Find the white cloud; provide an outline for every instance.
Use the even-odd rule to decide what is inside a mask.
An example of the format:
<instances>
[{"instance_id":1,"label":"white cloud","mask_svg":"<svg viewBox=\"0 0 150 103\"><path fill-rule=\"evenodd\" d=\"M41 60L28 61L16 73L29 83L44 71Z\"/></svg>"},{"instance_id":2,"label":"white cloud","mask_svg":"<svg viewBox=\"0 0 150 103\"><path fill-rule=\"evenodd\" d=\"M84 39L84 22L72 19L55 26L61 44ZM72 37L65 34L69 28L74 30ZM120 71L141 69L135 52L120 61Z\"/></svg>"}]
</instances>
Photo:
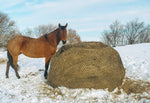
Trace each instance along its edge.
<instances>
[{"instance_id":1,"label":"white cloud","mask_svg":"<svg viewBox=\"0 0 150 103\"><path fill-rule=\"evenodd\" d=\"M25 4L21 7L17 8L17 7L13 9L7 11L10 13L13 12L18 12L33 11L35 12L40 10L44 12L48 12L46 11L53 12L64 12L78 10L82 8L87 7L87 6L95 4L99 2L99 0L69 0L53 1L44 1L40 3L35 2L37 1L33 1L17 0L5 0L7 1L0 2L3 6L3 9L6 9L19 4L22 3L23 3Z\"/></svg>"},{"instance_id":2,"label":"white cloud","mask_svg":"<svg viewBox=\"0 0 150 103\"><path fill-rule=\"evenodd\" d=\"M22 3L24 3L24 5L22 5L22 7L7 10L8 13L17 12L22 12L33 11L33 13L35 12L42 11L43 13L48 12L52 13L55 12L70 12L77 11L83 8L85 8L91 5L100 4L98 5L103 5L103 3L110 3L127 2L132 2L137 0L67 0L51 1L41 1L41 3L38 3L37 0L32 1L20 0L8 0L2 1L4 0L0 1L1 7L1 8L6 9L19 4Z\"/></svg>"},{"instance_id":3,"label":"white cloud","mask_svg":"<svg viewBox=\"0 0 150 103\"><path fill-rule=\"evenodd\" d=\"M145 7L136 8L136 6L131 7L120 10L119 9L114 11L113 10L108 12L99 12L95 10L98 8L93 9L93 13L92 11L88 13L86 10L87 9L91 7L94 7L94 5L98 5L100 8L97 9L104 9L100 7L109 4L117 4L121 3L121 4L133 2L137 2L139 0L69 0L45 1L40 1L40 4L38 0L31 1L19 0L6 0L6 3L2 2L3 6L9 14L16 14L20 16L10 16L17 22L18 26L18 27L23 28L35 26L42 24L47 24L49 23L57 25L59 23L65 24L67 21L69 24L68 28L72 28L75 29L78 33L82 35L83 34L95 32L99 33L104 30L108 29L110 24L115 20L117 19L118 20L122 23L127 23L125 22L135 19L133 18L138 18L141 20L145 21L150 22L150 20L149 7L145 8ZM17 5L24 3L24 5L18 7L14 5ZM8 9L12 7L15 6L15 8L10 9ZM12 2L17 1L16 4ZM83 13L82 15L80 12L81 10ZM9 6L7 5L9 2ZM85 10L86 14L84 12ZM1 5L1 0L0 3Z\"/></svg>"},{"instance_id":4,"label":"white cloud","mask_svg":"<svg viewBox=\"0 0 150 103\"><path fill-rule=\"evenodd\" d=\"M1 7L0 6L1 10L4 10L8 8L12 7L21 3L25 2L25 0L2 0L0 1Z\"/></svg>"}]
</instances>

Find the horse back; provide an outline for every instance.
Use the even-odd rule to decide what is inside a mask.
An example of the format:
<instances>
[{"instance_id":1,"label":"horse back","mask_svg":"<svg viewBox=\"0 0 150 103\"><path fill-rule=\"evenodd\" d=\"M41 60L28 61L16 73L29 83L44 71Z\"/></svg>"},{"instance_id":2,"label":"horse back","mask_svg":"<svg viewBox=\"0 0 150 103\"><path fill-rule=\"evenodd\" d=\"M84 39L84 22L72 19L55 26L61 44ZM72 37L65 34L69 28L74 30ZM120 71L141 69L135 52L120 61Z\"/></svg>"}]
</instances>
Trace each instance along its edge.
<instances>
[{"instance_id":1,"label":"horse back","mask_svg":"<svg viewBox=\"0 0 150 103\"><path fill-rule=\"evenodd\" d=\"M14 38L9 41L7 47L9 51L12 55L20 55L18 54L22 53L27 56L29 57L38 58L43 57L47 57L54 53L56 51L56 47L55 47L48 42L44 37L42 39L42 37L37 39L23 36L18 36Z\"/></svg>"},{"instance_id":2,"label":"horse back","mask_svg":"<svg viewBox=\"0 0 150 103\"><path fill-rule=\"evenodd\" d=\"M37 58L44 57L48 57L56 51L56 48L50 44L49 43L45 38L46 37L41 37L36 39L30 38L24 38L24 42L22 44L21 52L25 55L30 57Z\"/></svg>"}]
</instances>

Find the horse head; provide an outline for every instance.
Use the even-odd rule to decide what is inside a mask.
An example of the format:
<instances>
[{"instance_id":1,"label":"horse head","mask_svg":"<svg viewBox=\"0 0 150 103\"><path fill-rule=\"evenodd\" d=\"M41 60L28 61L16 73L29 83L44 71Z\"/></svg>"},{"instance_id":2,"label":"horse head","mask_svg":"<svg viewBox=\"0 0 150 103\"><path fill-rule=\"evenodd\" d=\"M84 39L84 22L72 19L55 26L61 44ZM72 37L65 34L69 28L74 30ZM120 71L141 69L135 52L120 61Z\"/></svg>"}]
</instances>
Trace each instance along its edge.
<instances>
[{"instance_id":1,"label":"horse head","mask_svg":"<svg viewBox=\"0 0 150 103\"><path fill-rule=\"evenodd\" d=\"M60 37L60 41L61 39L64 45L66 42L67 36L67 32L66 28L68 24L68 22L65 26L61 26L59 23L59 29Z\"/></svg>"}]
</instances>

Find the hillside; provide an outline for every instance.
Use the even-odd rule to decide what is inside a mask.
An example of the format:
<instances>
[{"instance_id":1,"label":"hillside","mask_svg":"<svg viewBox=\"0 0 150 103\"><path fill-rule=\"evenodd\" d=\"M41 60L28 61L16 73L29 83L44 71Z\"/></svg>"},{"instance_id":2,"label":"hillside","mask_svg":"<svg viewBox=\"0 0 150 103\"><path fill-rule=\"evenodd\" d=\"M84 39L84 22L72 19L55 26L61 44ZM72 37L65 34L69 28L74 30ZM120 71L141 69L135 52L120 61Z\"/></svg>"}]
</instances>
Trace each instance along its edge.
<instances>
[{"instance_id":1,"label":"hillside","mask_svg":"<svg viewBox=\"0 0 150 103\"><path fill-rule=\"evenodd\" d=\"M59 102L63 103L72 102L99 102L97 103L106 102L150 102L150 90L149 86L150 82L150 43L146 43L144 44L140 44L124 46L115 48L119 53L120 55L125 68L126 68L126 80L130 80L130 84L136 84L140 83L141 87L145 87L143 91L144 92L137 92L137 93L133 91L126 92L122 89L118 90L117 88L112 92L108 92L108 90L94 89L69 89L65 87L61 87L53 89L52 87L46 84L46 79L45 81L43 76L44 64L45 59L36 59L25 57L24 55L20 55L19 58L18 63L21 69L20 69L19 73L21 77L21 79L16 78L14 70L11 67L10 69L9 75L9 79L5 79L5 75L7 56L6 57L7 52L2 49L0 49L0 98L0 103L48 103L46 102L52 103ZM131 90L129 85L125 88L129 88ZM140 81L141 82L136 82L136 81Z\"/></svg>"}]
</instances>

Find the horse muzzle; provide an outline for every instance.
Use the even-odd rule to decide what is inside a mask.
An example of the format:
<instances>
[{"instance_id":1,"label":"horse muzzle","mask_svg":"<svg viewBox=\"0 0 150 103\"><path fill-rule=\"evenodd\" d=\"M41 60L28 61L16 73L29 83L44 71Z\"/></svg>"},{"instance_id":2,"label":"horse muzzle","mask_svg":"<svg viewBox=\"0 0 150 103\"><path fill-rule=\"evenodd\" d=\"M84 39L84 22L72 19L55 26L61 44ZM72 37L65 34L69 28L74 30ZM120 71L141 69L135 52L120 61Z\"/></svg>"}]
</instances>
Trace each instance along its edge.
<instances>
[{"instance_id":1,"label":"horse muzzle","mask_svg":"<svg viewBox=\"0 0 150 103\"><path fill-rule=\"evenodd\" d=\"M63 41L62 39L63 44L67 43L65 42L67 41Z\"/></svg>"}]
</instances>

